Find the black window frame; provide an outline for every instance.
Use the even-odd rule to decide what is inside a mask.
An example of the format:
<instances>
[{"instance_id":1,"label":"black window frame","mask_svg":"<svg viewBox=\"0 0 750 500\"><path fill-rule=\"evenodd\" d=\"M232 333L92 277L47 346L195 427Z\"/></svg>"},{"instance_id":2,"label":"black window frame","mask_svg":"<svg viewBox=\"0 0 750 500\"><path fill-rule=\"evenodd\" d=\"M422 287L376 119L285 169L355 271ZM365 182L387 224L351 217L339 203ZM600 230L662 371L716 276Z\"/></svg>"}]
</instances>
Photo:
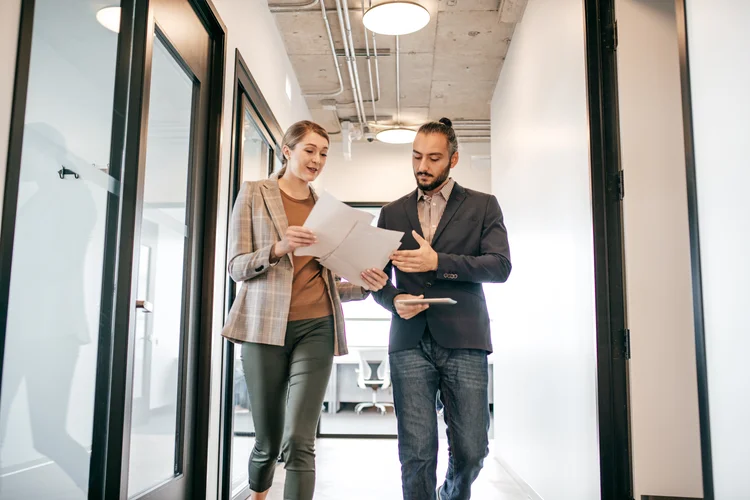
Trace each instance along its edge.
<instances>
[{"instance_id":1,"label":"black window frame","mask_svg":"<svg viewBox=\"0 0 750 500\"><path fill-rule=\"evenodd\" d=\"M245 112L249 112L257 129L269 145L273 154L269 155L267 176L274 174L275 159L281 157L281 146L283 132L269 105L243 59L240 50L235 50L235 78L233 106L230 159L230 167L226 229L228 236L231 222L231 213L241 185L242 153L242 138ZM235 353L236 345L226 339L222 339L222 353L219 444L218 491L217 499L224 500L247 498L251 492L247 485L235 495L232 495L232 441L235 434L233 427L233 389ZM235 284L225 272L225 304L222 323L226 320L235 296Z\"/></svg>"}]
</instances>

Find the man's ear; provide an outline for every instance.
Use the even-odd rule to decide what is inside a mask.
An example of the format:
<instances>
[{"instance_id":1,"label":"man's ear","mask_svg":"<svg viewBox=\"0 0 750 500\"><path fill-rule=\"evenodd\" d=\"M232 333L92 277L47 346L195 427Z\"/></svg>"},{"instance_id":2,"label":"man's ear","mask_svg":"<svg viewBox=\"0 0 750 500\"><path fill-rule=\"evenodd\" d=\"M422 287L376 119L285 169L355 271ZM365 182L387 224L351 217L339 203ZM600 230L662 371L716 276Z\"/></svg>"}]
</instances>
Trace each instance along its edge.
<instances>
[{"instance_id":1,"label":"man's ear","mask_svg":"<svg viewBox=\"0 0 750 500\"><path fill-rule=\"evenodd\" d=\"M451 159L450 164L450 168L454 168L458 162L459 158L459 154L457 150L452 156Z\"/></svg>"}]
</instances>

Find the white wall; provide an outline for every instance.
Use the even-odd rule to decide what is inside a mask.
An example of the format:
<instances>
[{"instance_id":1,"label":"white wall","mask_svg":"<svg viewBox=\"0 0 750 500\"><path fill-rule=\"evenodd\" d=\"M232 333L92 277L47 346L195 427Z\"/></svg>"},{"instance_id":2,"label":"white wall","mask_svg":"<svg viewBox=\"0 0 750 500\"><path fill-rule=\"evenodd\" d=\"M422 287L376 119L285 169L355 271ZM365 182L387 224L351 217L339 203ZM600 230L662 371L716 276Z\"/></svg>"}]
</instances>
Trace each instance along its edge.
<instances>
[{"instance_id":1,"label":"white wall","mask_svg":"<svg viewBox=\"0 0 750 500\"><path fill-rule=\"evenodd\" d=\"M702 498L701 460L692 301L681 92L674 0L618 0L616 5L619 35L618 58L622 168L625 172L624 229L629 327L631 331L630 396L635 498L650 495Z\"/></svg>"},{"instance_id":2,"label":"white wall","mask_svg":"<svg viewBox=\"0 0 750 500\"><path fill-rule=\"evenodd\" d=\"M10 122L15 72L15 64L17 45L18 29L20 14L21 0L6 0L0 3L0 68L3 68L0 72L0 186L4 186L5 174L7 162L8 143ZM0 189L0 216L1 214L4 189Z\"/></svg>"},{"instance_id":3,"label":"white wall","mask_svg":"<svg viewBox=\"0 0 750 500\"><path fill-rule=\"evenodd\" d=\"M492 102L492 187L505 213L514 268L507 284L488 288L495 343L495 448L497 456L544 500L594 500L600 497L597 414L593 242L589 163L589 132L587 116L583 0L529 0L522 22L517 26Z\"/></svg>"},{"instance_id":4,"label":"white wall","mask_svg":"<svg viewBox=\"0 0 750 500\"><path fill-rule=\"evenodd\" d=\"M228 184L230 168L229 162L231 146L232 112L234 106L235 66L235 49L239 50L251 73L281 126L284 130L296 121L311 117L272 14L268 10L265 0L212 0L227 29L227 49L222 144L220 193L216 247L217 260L215 269L211 388L211 413L209 443L209 461L207 475L207 499L215 498L217 489L219 428L223 346L223 341L219 334L223 325L226 275L226 223L228 215ZM287 97L285 87L288 78L291 89L291 100Z\"/></svg>"},{"instance_id":5,"label":"white wall","mask_svg":"<svg viewBox=\"0 0 750 500\"><path fill-rule=\"evenodd\" d=\"M750 136L750 38L746 29L750 19L750 3L740 0L687 0L689 54L699 219L704 312L708 372L710 423L715 499L720 500L736 500L750 498L750 434L746 428L750 418L750 372L746 355L750 349L747 316L750 293L747 283L750 278L750 220L747 202L747 187L750 183L750 172L747 147Z\"/></svg>"},{"instance_id":6,"label":"white wall","mask_svg":"<svg viewBox=\"0 0 750 500\"><path fill-rule=\"evenodd\" d=\"M416 189L416 183L411 164L412 144L395 145L376 142L353 142L352 147L352 160L344 160L342 142L332 142L326 165L315 186L326 190L338 199L348 202L390 202ZM452 172L452 177L464 187L485 192L489 192L490 178L490 169L487 161L472 161L472 157L486 158L490 153L490 143L461 143L459 138L459 162Z\"/></svg>"}]
</instances>

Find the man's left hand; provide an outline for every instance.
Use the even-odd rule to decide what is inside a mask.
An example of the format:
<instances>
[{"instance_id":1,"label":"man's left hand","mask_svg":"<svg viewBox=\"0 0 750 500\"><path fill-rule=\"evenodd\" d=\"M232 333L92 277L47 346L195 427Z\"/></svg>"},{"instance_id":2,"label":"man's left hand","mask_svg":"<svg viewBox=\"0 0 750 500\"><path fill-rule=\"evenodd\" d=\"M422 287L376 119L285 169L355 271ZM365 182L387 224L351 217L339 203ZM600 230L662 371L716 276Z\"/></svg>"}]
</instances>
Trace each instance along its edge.
<instances>
[{"instance_id":1,"label":"man's left hand","mask_svg":"<svg viewBox=\"0 0 750 500\"><path fill-rule=\"evenodd\" d=\"M412 231L412 235L419 245L419 250L408 250L396 251L391 255L391 259L394 265L401 271L407 273L416 273L433 271L437 270L438 264L438 255L426 240L419 235L416 231Z\"/></svg>"}]
</instances>

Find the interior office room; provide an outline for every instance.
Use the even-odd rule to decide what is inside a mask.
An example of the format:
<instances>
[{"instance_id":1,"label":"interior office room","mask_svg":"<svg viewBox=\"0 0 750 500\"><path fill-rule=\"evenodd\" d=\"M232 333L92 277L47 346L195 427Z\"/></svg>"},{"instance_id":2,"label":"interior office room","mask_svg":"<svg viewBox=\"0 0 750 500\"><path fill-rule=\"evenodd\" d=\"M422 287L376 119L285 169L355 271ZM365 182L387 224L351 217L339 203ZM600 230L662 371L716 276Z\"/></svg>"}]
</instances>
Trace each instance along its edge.
<instances>
[{"instance_id":1,"label":"interior office room","mask_svg":"<svg viewBox=\"0 0 750 500\"><path fill-rule=\"evenodd\" d=\"M508 230L513 269L507 283L483 285L490 316L493 351L488 357L489 454L470 496L480 500L742 500L750 498L749 404L750 373L744 360L750 220L744 204L750 112L749 3L743 0L417 0L423 27L399 36L381 33L409 18L391 17L385 28L365 25L364 13L392 0L1 0L0 9L0 298L0 499L249 499L248 463L256 435L238 346L219 335L239 289L227 275L229 218L242 182L264 179L281 169L281 139L287 127L300 120L314 120L331 134L330 151L315 188L377 218L383 206L415 190L411 140L420 124L448 116L459 138L459 161L451 176L461 186L497 196ZM391 315L371 298L343 305L350 354L335 357L318 423L316 500L402 499L392 381L386 363ZM438 483L448 468L446 426L439 416ZM270 500L283 499L284 463L277 464Z\"/></svg>"}]
</instances>

